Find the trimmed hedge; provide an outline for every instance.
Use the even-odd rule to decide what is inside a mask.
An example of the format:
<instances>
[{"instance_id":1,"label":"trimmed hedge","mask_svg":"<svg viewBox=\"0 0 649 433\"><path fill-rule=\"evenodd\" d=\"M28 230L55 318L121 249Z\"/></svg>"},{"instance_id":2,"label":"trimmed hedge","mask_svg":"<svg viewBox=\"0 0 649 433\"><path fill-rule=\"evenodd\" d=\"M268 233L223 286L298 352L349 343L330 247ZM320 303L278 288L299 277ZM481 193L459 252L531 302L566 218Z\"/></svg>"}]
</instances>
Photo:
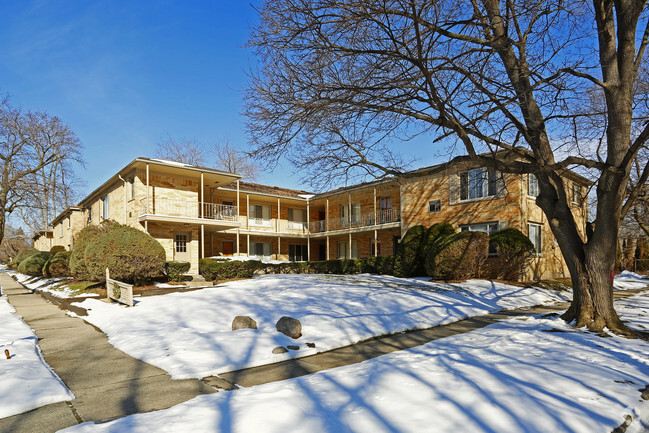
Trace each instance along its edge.
<instances>
[{"instance_id":1,"label":"trimmed hedge","mask_svg":"<svg viewBox=\"0 0 649 433\"><path fill-rule=\"evenodd\" d=\"M431 277L440 279L451 280L471 278L476 278L481 276L482 267L487 257L489 245L489 236L481 232L473 232L465 231L449 236L445 246L430 262L427 272Z\"/></svg>"},{"instance_id":2,"label":"trimmed hedge","mask_svg":"<svg viewBox=\"0 0 649 433\"><path fill-rule=\"evenodd\" d=\"M169 280L177 282L182 281L183 275L191 268L191 263L187 262L171 261L167 261L165 267L165 272L167 275Z\"/></svg>"},{"instance_id":3,"label":"trimmed hedge","mask_svg":"<svg viewBox=\"0 0 649 433\"><path fill-rule=\"evenodd\" d=\"M532 259L534 251L534 246L530 239L519 230L512 228L507 228L496 232L491 235L490 240L496 247L498 253L496 273L496 278L507 280L518 280Z\"/></svg>"},{"instance_id":4,"label":"trimmed hedge","mask_svg":"<svg viewBox=\"0 0 649 433\"><path fill-rule=\"evenodd\" d=\"M89 280L94 281L92 272L88 268L88 262L86 258L86 252L87 248L94 244L101 235L119 226L119 224L113 221L107 220L98 225L90 225L86 227L77 234L74 239L72 252L69 263L71 274L76 278L82 280Z\"/></svg>"},{"instance_id":5,"label":"trimmed hedge","mask_svg":"<svg viewBox=\"0 0 649 433\"><path fill-rule=\"evenodd\" d=\"M138 285L152 278L163 274L165 265L166 253L160 243L148 234L133 227L116 224L95 239L91 244L86 246L84 255L85 267L92 281L101 281L105 279L106 268L110 268L111 278Z\"/></svg>"},{"instance_id":6,"label":"trimmed hedge","mask_svg":"<svg viewBox=\"0 0 649 433\"><path fill-rule=\"evenodd\" d=\"M403 237L399 245L394 261L394 275L398 277L408 277L424 275L423 264L420 259L420 251L422 243L426 234L427 230L424 226L418 225L410 228Z\"/></svg>"},{"instance_id":7,"label":"trimmed hedge","mask_svg":"<svg viewBox=\"0 0 649 433\"><path fill-rule=\"evenodd\" d=\"M59 253L60 252L66 251L65 247L60 245L56 245L52 247L51 246L50 253L55 254Z\"/></svg>"},{"instance_id":8,"label":"trimmed hedge","mask_svg":"<svg viewBox=\"0 0 649 433\"><path fill-rule=\"evenodd\" d=\"M12 262L16 268L17 268L20 263L29 257L40 252L39 250L35 248L30 247L22 250L15 256Z\"/></svg>"},{"instance_id":9,"label":"trimmed hedge","mask_svg":"<svg viewBox=\"0 0 649 433\"><path fill-rule=\"evenodd\" d=\"M69 264L71 253L70 251L60 251L53 256L44 266L42 271L43 275L49 278L59 278L71 276Z\"/></svg>"},{"instance_id":10,"label":"trimmed hedge","mask_svg":"<svg viewBox=\"0 0 649 433\"><path fill-rule=\"evenodd\" d=\"M325 274L349 274L368 273L391 274L394 261L394 256L357 259L330 260L311 262L290 262L266 264L256 260L248 260L242 261L214 258L204 258L199 261L199 272L207 281L222 280L236 278L250 278L256 274L306 274L310 273Z\"/></svg>"},{"instance_id":11,"label":"trimmed hedge","mask_svg":"<svg viewBox=\"0 0 649 433\"><path fill-rule=\"evenodd\" d=\"M43 276L43 269L46 263L51 259L53 255L49 252L39 251L20 262L18 266L18 272L25 274L30 276L37 277Z\"/></svg>"}]
</instances>

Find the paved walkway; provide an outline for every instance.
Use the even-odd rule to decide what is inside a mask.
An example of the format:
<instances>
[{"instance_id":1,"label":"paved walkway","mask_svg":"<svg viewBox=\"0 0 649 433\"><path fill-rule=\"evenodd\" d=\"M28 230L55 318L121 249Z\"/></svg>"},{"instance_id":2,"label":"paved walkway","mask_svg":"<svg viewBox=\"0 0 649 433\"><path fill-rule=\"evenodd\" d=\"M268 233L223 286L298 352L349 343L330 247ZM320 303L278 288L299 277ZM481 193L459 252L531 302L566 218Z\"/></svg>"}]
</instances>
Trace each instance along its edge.
<instances>
[{"instance_id":1,"label":"paved walkway","mask_svg":"<svg viewBox=\"0 0 649 433\"><path fill-rule=\"evenodd\" d=\"M38 336L40 346L46 361L75 395L76 399L68 402L49 405L29 412L0 420L0 433L13 433L52 432L85 421L100 421L136 413L168 408L202 394L216 392L213 387L224 389L236 389L237 385L245 387L297 377L336 367L358 363L385 354L417 346L442 338L472 331L512 316L553 313L567 309L567 303L557 305L507 311L470 318L446 325L371 339L357 344L297 359L222 374L217 377L207 377L203 381L193 380L174 381L162 370L135 359L114 348L103 333L81 320L72 318L62 310L17 283L6 274L0 271L0 285L17 311ZM615 292L616 299L631 296L646 289Z\"/></svg>"},{"instance_id":2,"label":"paved walkway","mask_svg":"<svg viewBox=\"0 0 649 433\"><path fill-rule=\"evenodd\" d=\"M0 433L43 433L52 432L85 421L98 421L143 412L167 408L203 394L217 391L200 380L172 380L165 371L133 358L114 348L108 341L106 335L84 321L70 317L61 309L17 283L5 273L0 272L0 286L17 312L36 333L45 360L77 398L72 401L49 405L22 414L0 419Z\"/></svg>"}]
</instances>

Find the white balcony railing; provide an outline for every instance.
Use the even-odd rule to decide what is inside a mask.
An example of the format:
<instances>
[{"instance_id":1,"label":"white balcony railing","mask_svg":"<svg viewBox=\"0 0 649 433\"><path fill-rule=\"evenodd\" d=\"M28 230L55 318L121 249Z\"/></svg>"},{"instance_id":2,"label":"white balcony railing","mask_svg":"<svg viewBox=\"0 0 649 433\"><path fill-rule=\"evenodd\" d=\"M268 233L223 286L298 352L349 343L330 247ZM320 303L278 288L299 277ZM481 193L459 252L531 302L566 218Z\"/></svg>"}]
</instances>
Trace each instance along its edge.
<instances>
[{"instance_id":1,"label":"white balcony railing","mask_svg":"<svg viewBox=\"0 0 649 433\"><path fill-rule=\"evenodd\" d=\"M193 218L201 218L224 221L237 221L237 207L232 205L226 205L186 200L169 199L153 197L148 200L147 206L147 198L140 200L140 207L139 214L143 215L147 214L151 215L170 216Z\"/></svg>"},{"instance_id":2,"label":"white balcony railing","mask_svg":"<svg viewBox=\"0 0 649 433\"><path fill-rule=\"evenodd\" d=\"M311 233L321 233L327 231L331 231L351 228L366 227L387 224L401 221L400 209L386 209L384 210L378 211L375 216L374 212L364 214L362 217L348 218L333 218L328 221L322 220L310 222L309 229Z\"/></svg>"}]
</instances>

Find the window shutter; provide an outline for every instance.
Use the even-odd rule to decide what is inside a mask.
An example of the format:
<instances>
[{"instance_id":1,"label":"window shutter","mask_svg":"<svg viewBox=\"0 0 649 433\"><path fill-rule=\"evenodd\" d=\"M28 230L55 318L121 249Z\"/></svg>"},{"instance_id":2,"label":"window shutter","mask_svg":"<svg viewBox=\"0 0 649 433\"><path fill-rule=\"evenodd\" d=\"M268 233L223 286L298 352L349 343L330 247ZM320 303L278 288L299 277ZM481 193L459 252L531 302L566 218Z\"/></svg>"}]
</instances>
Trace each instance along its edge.
<instances>
[{"instance_id":1,"label":"window shutter","mask_svg":"<svg viewBox=\"0 0 649 433\"><path fill-rule=\"evenodd\" d=\"M456 203L457 199L457 174L454 173L449 176L449 204L452 205Z\"/></svg>"}]
</instances>

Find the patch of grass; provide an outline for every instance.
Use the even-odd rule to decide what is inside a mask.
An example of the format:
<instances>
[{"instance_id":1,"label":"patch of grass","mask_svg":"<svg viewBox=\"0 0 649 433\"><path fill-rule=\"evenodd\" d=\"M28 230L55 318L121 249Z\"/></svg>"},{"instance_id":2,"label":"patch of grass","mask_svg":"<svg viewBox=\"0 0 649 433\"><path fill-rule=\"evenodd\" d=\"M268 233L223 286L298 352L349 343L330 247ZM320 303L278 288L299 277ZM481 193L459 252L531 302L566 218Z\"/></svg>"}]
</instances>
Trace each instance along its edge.
<instances>
[{"instance_id":1,"label":"patch of grass","mask_svg":"<svg viewBox=\"0 0 649 433\"><path fill-rule=\"evenodd\" d=\"M571 280L568 278L562 278L564 279L543 280L536 282L530 285L534 286L549 290L564 291L572 290Z\"/></svg>"},{"instance_id":2,"label":"patch of grass","mask_svg":"<svg viewBox=\"0 0 649 433\"><path fill-rule=\"evenodd\" d=\"M91 281L73 281L65 282L56 288L63 288L65 285L73 295L76 296L86 293L93 293L93 289L101 287L102 283L95 282Z\"/></svg>"}]
</instances>

